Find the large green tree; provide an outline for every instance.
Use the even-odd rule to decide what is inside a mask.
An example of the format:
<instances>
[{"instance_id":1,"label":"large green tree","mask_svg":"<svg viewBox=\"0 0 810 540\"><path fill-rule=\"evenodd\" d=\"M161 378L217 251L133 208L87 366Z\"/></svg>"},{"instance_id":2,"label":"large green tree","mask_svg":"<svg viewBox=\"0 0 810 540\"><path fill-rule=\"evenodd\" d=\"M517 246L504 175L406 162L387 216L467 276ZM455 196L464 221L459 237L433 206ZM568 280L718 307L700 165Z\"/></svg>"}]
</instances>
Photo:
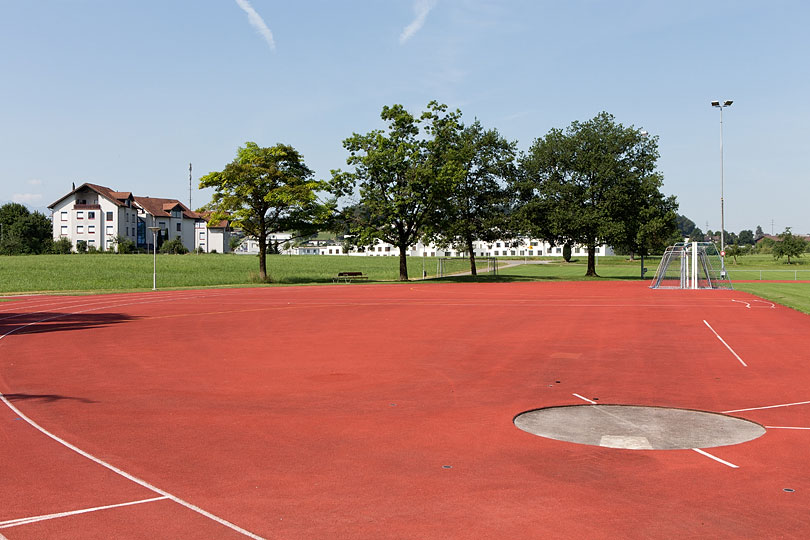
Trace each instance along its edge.
<instances>
[{"instance_id":1,"label":"large green tree","mask_svg":"<svg viewBox=\"0 0 810 540\"><path fill-rule=\"evenodd\" d=\"M573 122L566 130L552 129L545 137L537 139L522 160L523 172L517 187L522 199L529 201L535 214L541 216L546 238L552 241L570 241L586 246L588 253L587 276L596 276L595 257L596 246L602 243L639 249L647 244L647 238L666 236L676 229L675 201L660 194L661 176L654 170L659 155L656 137L648 137L632 126L626 127L616 121L612 115L603 112L587 122Z\"/></svg>"},{"instance_id":2,"label":"large green tree","mask_svg":"<svg viewBox=\"0 0 810 540\"><path fill-rule=\"evenodd\" d=\"M783 256L787 258L787 263L791 264L791 257L801 257L807 246L807 242L802 238L792 234L790 227L787 227L784 232L778 235L780 240L774 243L773 248L773 256L777 259L781 259Z\"/></svg>"},{"instance_id":3,"label":"large green tree","mask_svg":"<svg viewBox=\"0 0 810 540\"><path fill-rule=\"evenodd\" d=\"M449 196L444 200L435 232L432 236L441 242L453 245L468 254L472 276L477 274L473 240L492 241L510 236L509 223L509 196L505 185L515 177L515 143L510 143L494 129L485 130L477 119L473 124L465 127L459 123L443 135L449 139L442 157L442 172L451 185Z\"/></svg>"},{"instance_id":4,"label":"large green tree","mask_svg":"<svg viewBox=\"0 0 810 540\"><path fill-rule=\"evenodd\" d=\"M0 253L9 255L24 254L40 254L49 252L53 243L52 236L52 224L49 218L40 212L30 212L25 206L18 203L8 203L0 207Z\"/></svg>"},{"instance_id":5,"label":"large green tree","mask_svg":"<svg viewBox=\"0 0 810 540\"><path fill-rule=\"evenodd\" d=\"M345 234L350 235L355 246L369 246L379 239L399 248L399 280L408 281L407 252L437 220L442 205L449 195L451 183L441 157L446 151L447 138L443 134L454 125L460 113L447 111L447 107L432 101L425 112L418 119L401 105L384 106L380 116L387 126L384 130L374 130L364 134L354 134L342 142L349 154L347 164L353 168L349 171L333 170L330 190L335 196L348 198L350 202L341 216L341 226Z\"/></svg>"},{"instance_id":6,"label":"large green tree","mask_svg":"<svg viewBox=\"0 0 810 540\"><path fill-rule=\"evenodd\" d=\"M200 188L214 188L213 200L205 207L213 212L210 219L214 221L229 220L232 225L258 241L259 249L259 276L262 281L267 280L266 257L271 233L277 231L295 230L299 231L314 230L324 222L329 213L330 202L320 203L316 193L325 187L324 183L312 179L313 173L305 164L302 155L291 146L279 143L271 147L260 147L254 142L248 142L238 149L236 158L221 171L209 173L200 179Z\"/></svg>"}]
</instances>

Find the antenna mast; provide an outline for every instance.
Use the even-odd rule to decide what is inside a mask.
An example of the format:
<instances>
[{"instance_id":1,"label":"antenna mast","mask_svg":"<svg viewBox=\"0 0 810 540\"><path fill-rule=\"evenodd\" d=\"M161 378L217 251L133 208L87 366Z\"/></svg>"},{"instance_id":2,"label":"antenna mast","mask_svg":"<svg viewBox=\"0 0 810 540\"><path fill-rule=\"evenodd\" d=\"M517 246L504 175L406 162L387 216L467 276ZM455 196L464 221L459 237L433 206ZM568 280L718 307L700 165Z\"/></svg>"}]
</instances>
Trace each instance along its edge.
<instances>
[{"instance_id":1,"label":"antenna mast","mask_svg":"<svg viewBox=\"0 0 810 540\"><path fill-rule=\"evenodd\" d=\"M189 163L189 210L192 210L192 165L193 164Z\"/></svg>"}]
</instances>

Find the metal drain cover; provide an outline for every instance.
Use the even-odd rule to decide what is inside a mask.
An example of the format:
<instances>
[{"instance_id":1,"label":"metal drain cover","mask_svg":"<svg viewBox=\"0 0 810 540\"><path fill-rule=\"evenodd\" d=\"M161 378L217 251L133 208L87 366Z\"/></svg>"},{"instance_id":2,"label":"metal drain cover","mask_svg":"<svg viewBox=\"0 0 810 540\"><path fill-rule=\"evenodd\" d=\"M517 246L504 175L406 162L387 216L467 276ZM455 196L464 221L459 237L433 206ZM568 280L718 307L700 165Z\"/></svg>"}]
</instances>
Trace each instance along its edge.
<instances>
[{"instance_id":1,"label":"metal drain cover","mask_svg":"<svg viewBox=\"0 0 810 540\"><path fill-rule=\"evenodd\" d=\"M766 432L763 426L750 421L717 413L673 408L624 405L576 405L538 409L519 414L514 420L515 425L524 431L546 438L575 443L614 448L656 450L707 448L738 444L758 438Z\"/></svg>"}]
</instances>

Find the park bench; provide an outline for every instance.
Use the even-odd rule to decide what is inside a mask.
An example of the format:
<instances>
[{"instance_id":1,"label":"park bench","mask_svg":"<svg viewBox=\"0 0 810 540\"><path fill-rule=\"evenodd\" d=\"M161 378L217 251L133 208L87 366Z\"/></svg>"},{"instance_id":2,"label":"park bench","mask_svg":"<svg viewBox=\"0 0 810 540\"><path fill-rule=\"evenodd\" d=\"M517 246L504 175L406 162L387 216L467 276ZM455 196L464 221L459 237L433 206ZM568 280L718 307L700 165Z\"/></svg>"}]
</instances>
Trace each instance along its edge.
<instances>
[{"instance_id":1,"label":"park bench","mask_svg":"<svg viewBox=\"0 0 810 540\"><path fill-rule=\"evenodd\" d=\"M341 282L350 283L353 281L363 280L367 280L368 276L363 274L362 272L354 271L352 272L339 272L335 278L333 278L333 282Z\"/></svg>"}]
</instances>

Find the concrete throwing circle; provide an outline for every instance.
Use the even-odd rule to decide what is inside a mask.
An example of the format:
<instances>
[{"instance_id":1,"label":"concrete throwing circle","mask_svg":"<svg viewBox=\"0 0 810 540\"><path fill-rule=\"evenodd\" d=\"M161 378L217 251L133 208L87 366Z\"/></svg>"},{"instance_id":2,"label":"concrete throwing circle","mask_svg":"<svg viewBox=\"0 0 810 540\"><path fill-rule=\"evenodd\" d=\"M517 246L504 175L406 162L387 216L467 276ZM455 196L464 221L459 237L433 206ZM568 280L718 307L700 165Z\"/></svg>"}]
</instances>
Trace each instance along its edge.
<instances>
[{"instance_id":1,"label":"concrete throwing circle","mask_svg":"<svg viewBox=\"0 0 810 540\"><path fill-rule=\"evenodd\" d=\"M520 429L539 436L562 441L613 448L657 450L707 448L737 444L756 439L765 433L765 427L750 421L717 413L673 408L621 405L577 405L545 408L525 412L515 417L514 424Z\"/></svg>"}]
</instances>

